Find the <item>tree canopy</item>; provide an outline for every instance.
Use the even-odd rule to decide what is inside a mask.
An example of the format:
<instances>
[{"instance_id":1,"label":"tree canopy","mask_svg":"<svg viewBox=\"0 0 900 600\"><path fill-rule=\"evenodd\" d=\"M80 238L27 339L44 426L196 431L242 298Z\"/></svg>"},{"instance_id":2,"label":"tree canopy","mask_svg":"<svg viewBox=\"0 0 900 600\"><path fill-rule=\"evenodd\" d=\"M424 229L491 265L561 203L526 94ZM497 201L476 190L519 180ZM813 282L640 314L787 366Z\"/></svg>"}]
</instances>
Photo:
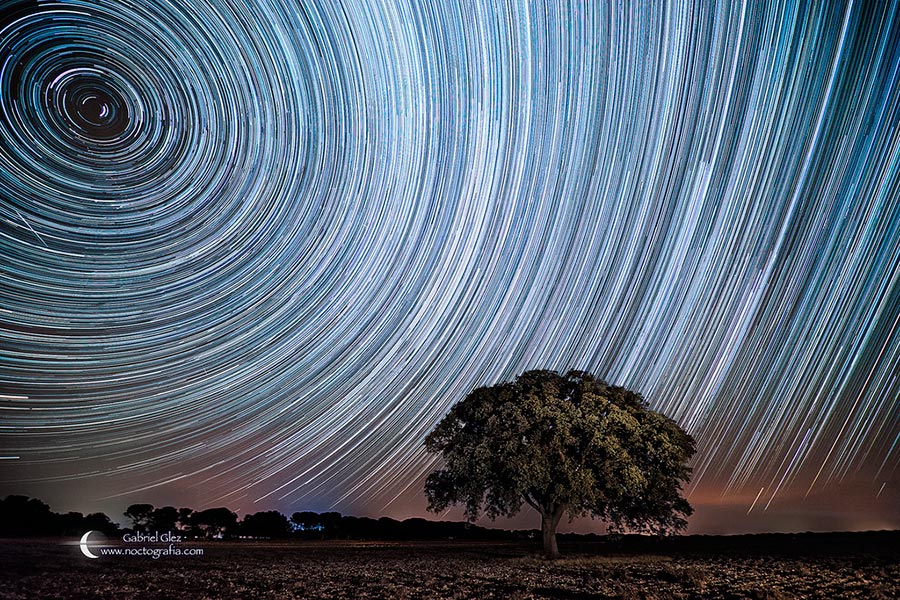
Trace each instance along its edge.
<instances>
[{"instance_id":1,"label":"tree canopy","mask_svg":"<svg viewBox=\"0 0 900 600\"><path fill-rule=\"evenodd\" d=\"M692 509L681 494L682 484L689 481L691 470L687 463L695 451L694 440L671 419L650 409L641 395L622 387L612 386L586 372L572 371L564 375L551 371L527 371L514 381L476 389L454 406L424 441L427 450L442 455L445 465L427 478L425 489L431 511L440 512L452 504L464 504L467 518L474 521L483 510L491 518L515 515L526 503L542 515L544 551L550 558L558 555L555 532L563 513L571 518L590 516L604 520L612 530L648 531L662 535L683 529Z\"/></svg>"}]
</instances>

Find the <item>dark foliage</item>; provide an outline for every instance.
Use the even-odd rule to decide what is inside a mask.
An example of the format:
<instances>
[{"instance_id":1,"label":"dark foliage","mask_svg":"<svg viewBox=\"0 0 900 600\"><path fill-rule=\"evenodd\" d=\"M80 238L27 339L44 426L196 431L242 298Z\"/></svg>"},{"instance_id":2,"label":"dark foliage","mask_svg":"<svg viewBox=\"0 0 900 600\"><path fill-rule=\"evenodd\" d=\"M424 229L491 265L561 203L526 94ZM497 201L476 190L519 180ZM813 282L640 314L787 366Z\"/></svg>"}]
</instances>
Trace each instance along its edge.
<instances>
[{"instance_id":1,"label":"dark foliage","mask_svg":"<svg viewBox=\"0 0 900 600\"><path fill-rule=\"evenodd\" d=\"M239 534L243 536L258 538L269 538L276 539L288 537L292 533L292 528L287 518L281 513L277 511L264 511L246 515L240 523Z\"/></svg>"},{"instance_id":2,"label":"dark foliage","mask_svg":"<svg viewBox=\"0 0 900 600\"><path fill-rule=\"evenodd\" d=\"M118 526L104 513L93 513L85 516L77 512L59 514L51 511L49 506L39 500L20 495L11 495L0 501L0 537L21 537L75 535L91 530L100 531L107 535L117 535L120 531Z\"/></svg>"},{"instance_id":3,"label":"dark foliage","mask_svg":"<svg viewBox=\"0 0 900 600\"><path fill-rule=\"evenodd\" d=\"M237 532L237 515L230 510L224 507L214 508L192 513L191 522L195 533L201 537L210 538L223 538L231 536Z\"/></svg>"},{"instance_id":4,"label":"dark foliage","mask_svg":"<svg viewBox=\"0 0 900 600\"><path fill-rule=\"evenodd\" d=\"M151 515L150 522L150 529L153 531L174 531L178 529L179 519L179 511L175 507L169 506L154 509Z\"/></svg>"},{"instance_id":5,"label":"dark foliage","mask_svg":"<svg viewBox=\"0 0 900 600\"><path fill-rule=\"evenodd\" d=\"M694 453L694 440L669 418L650 409L640 395L624 388L610 385L586 372L571 371L564 376L552 371L528 371L511 382L476 389L456 405L425 440L426 449L443 457L445 466L428 477L425 488L430 510L438 512L453 504L462 504L470 521L483 511L491 518L516 514L526 503L541 515L543 540L547 556L557 557L555 533L561 517L593 516L604 520L612 530L648 531L662 535L683 529L692 510L681 494L681 486L691 478L688 461Z\"/></svg>"},{"instance_id":6,"label":"dark foliage","mask_svg":"<svg viewBox=\"0 0 900 600\"><path fill-rule=\"evenodd\" d=\"M141 503L130 505L123 514L132 521L132 527L134 531L144 532L150 529L154 509L153 505Z\"/></svg>"},{"instance_id":7,"label":"dark foliage","mask_svg":"<svg viewBox=\"0 0 900 600\"><path fill-rule=\"evenodd\" d=\"M137 518L140 528L133 531L159 532L178 531L187 538L232 538L237 536L274 539L417 540L464 539L475 540L504 540L532 538L536 532L487 529L463 522L432 521L416 518L400 521L386 517L378 518L344 516L336 512L294 512L290 520L279 511L265 511L247 515L239 523L235 513L226 508L217 508L201 511L185 508L164 507L155 509L151 504L131 505L126 514ZM57 536L79 536L89 530L100 531L111 537L119 537L123 531L103 513L82 514L77 512L61 514L53 513L49 506L37 499L14 495L0 501L0 536L10 537Z\"/></svg>"},{"instance_id":8,"label":"dark foliage","mask_svg":"<svg viewBox=\"0 0 900 600\"><path fill-rule=\"evenodd\" d=\"M102 532L109 536L114 536L118 534L120 530L117 524L111 521L110 517L103 513L98 512L89 514L85 516L81 525L81 532L93 530Z\"/></svg>"}]
</instances>

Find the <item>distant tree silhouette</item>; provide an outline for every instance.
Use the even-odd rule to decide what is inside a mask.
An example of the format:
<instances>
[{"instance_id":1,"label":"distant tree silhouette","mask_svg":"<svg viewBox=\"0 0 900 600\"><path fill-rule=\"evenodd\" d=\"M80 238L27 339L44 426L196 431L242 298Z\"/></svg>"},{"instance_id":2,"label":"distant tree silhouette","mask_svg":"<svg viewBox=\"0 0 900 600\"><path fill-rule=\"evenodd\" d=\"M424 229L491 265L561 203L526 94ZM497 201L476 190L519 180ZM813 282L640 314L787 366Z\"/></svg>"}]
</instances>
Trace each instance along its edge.
<instances>
[{"instance_id":1,"label":"distant tree silhouette","mask_svg":"<svg viewBox=\"0 0 900 600\"><path fill-rule=\"evenodd\" d=\"M483 509L490 518L517 513L526 502L541 515L543 548L548 559L559 556L555 532L562 516L567 513L572 518L589 515L605 520L613 530L653 531L660 534L683 529L693 509L681 495L681 484L689 480L691 470L687 463L695 451L694 440L669 418L649 409L641 395L624 388L611 386L586 372L572 371L565 375L550 371L528 371L511 382L476 389L454 407L426 438L425 448L444 457L445 467L428 476L425 489L431 511L442 511L456 502L465 505L467 518L474 521Z\"/></svg>"},{"instance_id":2,"label":"distant tree silhouette","mask_svg":"<svg viewBox=\"0 0 900 600\"><path fill-rule=\"evenodd\" d=\"M117 524L113 523L105 513L90 513L83 518L82 531L88 531L93 530L100 531L109 536L114 536L118 534L120 530Z\"/></svg>"},{"instance_id":3,"label":"distant tree silhouette","mask_svg":"<svg viewBox=\"0 0 900 600\"><path fill-rule=\"evenodd\" d=\"M345 533L344 520L345 518L338 512L325 512L320 515L320 520L327 538L337 538L341 536Z\"/></svg>"},{"instance_id":4,"label":"distant tree silhouette","mask_svg":"<svg viewBox=\"0 0 900 600\"><path fill-rule=\"evenodd\" d=\"M321 523L320 517L318 513L306 511L294 512L291 516L291 521L294 525L297 531L302 532L314 532L318 534L324 531L324 527Z\"/></svg>"},{"instance_id":5,"label":"distant tree silhouette","mask_svg":"<svg viewBox=\"0 0 900 600\"><path fill-rule=\"evenodd\" d=\"M191 521L193 526L200 535L207 538L219 538L228 537L236 531L237 519L237 515L229 509L222 507L205 510L193 513Z\"/></svg>"},{"instance_id":6,"label":"distant tree silhouette","mask_svg":"<svg viewBox=\"0 0 900 600\"><path fill-rule=\"evenodd\" d=\"M432 521L416 518L400 521L387 517L378 518L343 516L339 513L294 512L290 521L278 511L264 511L247 515L239 523L235 514L224 507L197 512L189 508L163 507L150 511L151 518L146 525L149 532L178 531L188 537L231 537L238 535L267 538L390 540L479 539L523 539L533 537L534 532L487 529L463 522ZM0 501L0 537L58 536L79 537L89 530L101 531L110 537L118 537L122 533L117 524L103 513L92 513L85 516L77 512L57 514L41 501L23 496L10 496ZM173 528L171 519L174 510L177 517Z\"/></svg>"},{"instance_id":7,"label":"distant tree silhouette","mask_svg":"<svg viewBox=\"0 0 900 600\"><path fill-rule=\"evenodd\" d=\"M346 539L376 539L380 537L380 529L376 520L367 517L343 516L340 521L329 527L326 531L335 531L332 537L338 537Z\"/></svg>"},{"instance_id":8,"label":"distant tree silhouette","mask_svg":"<svg viewBox=\"0 0 900 600\"><path fill-rule=\"evenodd\" d=\"M59 514L51 511L49 506L39 500L19 495L11 495L0 501L0 537L20 537L66 535L80 535L89 530L97 530L109 535L117 535L119 531L118 525L114 523L103 513L93 513L85 516L77 512Z\"/></svg>"},{"instance_id":9,"label":"distant tree silhouette","mask_svg":"<svg viewBox=\"0 0 900 600\"><path fill-rule=\"evenodd\" d=\"M176 523L179 530L189 534L193 533L194 529L192 515L193 517L194 509L183 507L178 509L178 515Z\"/></svg>"},{"instance_id":10,"label":"distant tree silhouette","mask_svg":"<svg viewBox=\"0 0 900 600\"><path fill-rule=\"evenodd\" d=\"M39 500L20 495L10 495L0 502L0 535L12 537L43 535L53 535L58 515L53 514L48 505Z\"/></svg>"},{"instance_id":11,"label":"distant tree silhouette","mask_svg":"<svg viewBox=\"0 0 900 600\"><path fill-rule=\"evenodd\" d=\"M81 535L90 529L84 526L85 516L79 512L69 512L58 516L56 520L58 525L57 529L60 535L69 536Z\"/></svg>"},{"instance_id":12,"label":"distant tree silhouette","mask_svg":"<svg viewBox=\"0 0 900 600\"><path fill-rule=\"evenodd\" d=\"M240 524L239 530L240 534L244 536L266 538L284 538L288 537L292 530L290 523L284 515L277 511L266 511L245 515Z\"/></svg>"},{"instance_id":13,"label":"distant tree silhouette","mask_svg":"<svg viewBox=\"0 0 900 600\"><path fill-rule=\"evenodd\" d=\"M149 529L153 531L166 532L176 531L179 519L179 510L172 506L165 507L157 508L152 511L149 521Z\"/></svg>"},{"instance_id":14,"label":"distant tree silhouette","mask_svg":"<svg viewBox=\"0 0 900 600\"><path fill-rule=\"evenodd\" d=\"M123 514L132 521L132 527L135 531L144 532L149 530L152 520L154 509L153 504L131 504Z\"/></svg>"}]
</instances>

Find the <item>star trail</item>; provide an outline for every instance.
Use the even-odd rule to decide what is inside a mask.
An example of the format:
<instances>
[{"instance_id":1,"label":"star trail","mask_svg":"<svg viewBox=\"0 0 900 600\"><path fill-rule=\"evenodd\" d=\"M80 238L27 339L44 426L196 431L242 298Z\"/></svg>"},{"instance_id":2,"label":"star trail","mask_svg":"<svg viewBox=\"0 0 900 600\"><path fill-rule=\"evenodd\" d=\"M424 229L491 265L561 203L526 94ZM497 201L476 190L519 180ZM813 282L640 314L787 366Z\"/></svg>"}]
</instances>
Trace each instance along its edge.
<instances>
[{"instance_id":1,"label":"star trail","mask_svg":"<svg viewBox=\"0 0 900 600\"><path fill-rule=\"evenodd\" d=\"M474 387L511 379L528 368L583 369L643 393L653 407L673 417L699 441L688 499L732 503L749 515L856 487L872 512L900 503L900 2L788 3L345 0L74 0L0 2L0 492L35 494L51 504L144 501L287 511L309 507L379 515L423 505L421 485L436 463L421 448L426 433Z\"/></svg>"}]
</instances>

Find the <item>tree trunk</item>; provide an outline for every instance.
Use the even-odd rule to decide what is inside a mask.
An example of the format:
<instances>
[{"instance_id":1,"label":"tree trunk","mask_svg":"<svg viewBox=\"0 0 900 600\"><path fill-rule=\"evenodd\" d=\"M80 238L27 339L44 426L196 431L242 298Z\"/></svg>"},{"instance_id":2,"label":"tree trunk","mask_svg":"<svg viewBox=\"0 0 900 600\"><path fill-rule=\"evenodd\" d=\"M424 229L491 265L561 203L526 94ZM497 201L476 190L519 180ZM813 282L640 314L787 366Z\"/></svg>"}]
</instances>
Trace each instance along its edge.
<instances>
[{"instance_id":1,"label":"tree trunk","mask_svg":"<svg viewBox=\"0 0 900 600\"><path fill-rule=\"evenodd\" d=\"M545 511L541 513L542 519L542 531L543 547L545 558L551 559L555 559L559 557L556 535L556 530L563 513L563 506L553 507L552 511Z\"/></svg>"}]
</instances>

